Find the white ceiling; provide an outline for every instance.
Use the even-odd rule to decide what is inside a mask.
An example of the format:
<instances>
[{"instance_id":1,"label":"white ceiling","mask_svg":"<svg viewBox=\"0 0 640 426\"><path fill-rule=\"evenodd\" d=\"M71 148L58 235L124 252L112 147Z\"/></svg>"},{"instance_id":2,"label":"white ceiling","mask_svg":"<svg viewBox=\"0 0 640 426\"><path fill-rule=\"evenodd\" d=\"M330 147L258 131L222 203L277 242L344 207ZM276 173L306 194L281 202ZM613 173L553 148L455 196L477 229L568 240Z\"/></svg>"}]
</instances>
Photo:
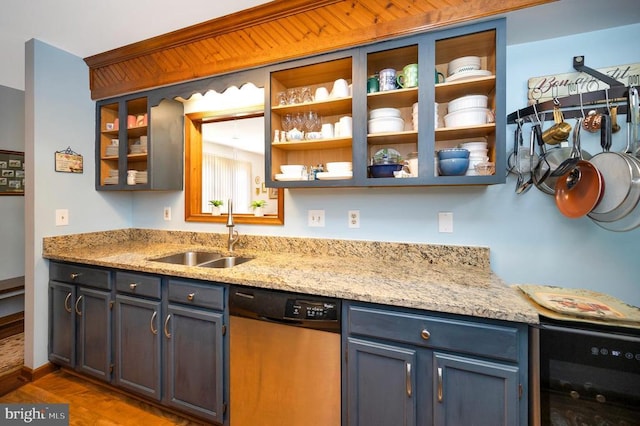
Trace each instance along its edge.
<instances>
[{"instance_id":1,"label":"white ceiling","mask_svg":"<svg viewBox=\"0 0 640 426\"><path fill-rule=\"evenodd\" d=\"M111 0L103 2L82 0L2 0L0 18L0 53L3 65L0 69L0 85L24 90L24 43L34 38L83 58L169 32L267 2L263 0L192 0L184 3L173 0ZM543 39L631 24L640 22L640 8L637 0L561 0L555 3L536 7L508 14L508 44L518 44Z\"/></svg>"}]
</instances>

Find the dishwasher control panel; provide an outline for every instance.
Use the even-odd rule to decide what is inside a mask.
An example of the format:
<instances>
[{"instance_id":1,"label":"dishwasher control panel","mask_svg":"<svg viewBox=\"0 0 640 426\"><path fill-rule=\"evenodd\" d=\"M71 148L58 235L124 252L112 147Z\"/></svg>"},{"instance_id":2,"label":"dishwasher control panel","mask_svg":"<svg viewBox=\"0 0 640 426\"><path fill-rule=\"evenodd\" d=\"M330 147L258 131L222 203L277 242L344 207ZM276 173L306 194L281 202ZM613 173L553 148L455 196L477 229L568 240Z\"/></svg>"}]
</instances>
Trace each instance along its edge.
<instances>
[{"instance_id":1,"label":"dishwasher control panel","mask_svg":"<svg viewBox=\"0 0 640 426\"><path fill-rule=\"evenodd\" d=\"M301 299L288 299L286 304L285 313L285 318L309 321L338 321L338 307L337 303L329 301L316 301Z\"/></svg>"}]
</instances>

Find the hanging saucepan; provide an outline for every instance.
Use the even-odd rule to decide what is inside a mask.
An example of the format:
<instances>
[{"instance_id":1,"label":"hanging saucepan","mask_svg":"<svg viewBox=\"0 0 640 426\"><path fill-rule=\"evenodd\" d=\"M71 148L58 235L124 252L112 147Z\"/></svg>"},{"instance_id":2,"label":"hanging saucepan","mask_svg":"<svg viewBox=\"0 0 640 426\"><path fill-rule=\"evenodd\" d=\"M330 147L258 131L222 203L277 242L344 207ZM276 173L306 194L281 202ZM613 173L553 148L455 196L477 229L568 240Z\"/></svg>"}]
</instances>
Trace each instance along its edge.
<instances>
[{"instance_id":1,"label":"hanging saucepan","mask_svg":"<svg viewBox=\"0 0 640 426\"><path fill-rule=\"evenodd\" d=\"M579 136L582 125L581 120L578 120L574 129L573 136L573 143L574 151L572 157L561 164L557 170L566 170L566 172L558 177L555 188L555 199L556 205L560 212L567 217L572 218L578 218L587 215L599 202L602 196L603 182L602 176L596 167L590 162L580 158L580 143Z\"/></svg>"},{"instance_id":2,"label":"hanging saucepan","mask_svg":"<svg viewBox=\"0 0 640 426\"><path fill-rule=\"evenodd\" d=\"M640 160L634 156L625 152L621 153L609 152L607 146L610 147L610 127L610 123L603 121L607 128L603 130L601 142L603 146L603 152L593 157L592 162L601 171L605 184L605 188L601 202L589 215L594 222L605 229L621 232L628 231L640 226ZM630 98L628 114L637 116L638 110L637 92L629 93ZM628 138L626 152L632 144Z\"/></svg>"},{"instance_id":3,"label":"hanging saucepan","mask_svg":"<svg viewBox=\"0 0 640 426\"><path fill-rule=\"evenodd\" d=\"M541 137L538 141L540 152L540 159L534 171L533 181L538 189L547 194L551 195L555 195L555 188L558 178L550 176L564 161L571 157L573 147L556 147L546 150ZM581 149L580 154L584 160L589 160L592 156L587 152Z\"/></svg>"}]
</instances>

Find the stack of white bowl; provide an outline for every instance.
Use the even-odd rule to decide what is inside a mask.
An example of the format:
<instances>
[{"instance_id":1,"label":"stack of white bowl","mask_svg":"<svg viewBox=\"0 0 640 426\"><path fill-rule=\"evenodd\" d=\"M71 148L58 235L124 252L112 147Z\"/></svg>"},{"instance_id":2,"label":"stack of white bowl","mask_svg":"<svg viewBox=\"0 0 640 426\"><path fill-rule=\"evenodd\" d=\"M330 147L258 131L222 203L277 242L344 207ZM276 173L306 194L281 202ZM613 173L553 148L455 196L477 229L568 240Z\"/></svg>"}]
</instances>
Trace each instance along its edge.
<instances>
[{"instance_id":1,"label":"stack of white bowl","mask_svg":"<svg viewBox=\"0 0 640 426\"><path fill-rule=\"evenodd\" d=\"M379 109L374 109L369 112L368 129L369 134L393 132L400 132L404 130L404 121L401 117L401 113L399 109L395 108L377 108Z\"/></svg>"},{"instance_id":2,"label":"stack of white bowl","mask_svg":"<svg viewBox=\"0 0 640 426\"><path fill-rule=\"evenodd\" d=\"M461 127L486 124L489 120L489 110L487 107L488 97L484 95L467 95L453 100L448 103L448 114L444 116L445 127Z\"/></svg>"},{"instance_id":3,"label":"stack of white bowl","mask_svg":"<svg viewBox=\"0 0 640 426\"><path fill-rule=\"evenodd\" d=\"M461 72L480 70L481 65L481 61L480 57L476 56L465 56L452 60L448 65L448 76L451 76Z\"/></svg>"},{"instance_id":4,"label":"stack of white bowl","mask_svg":"<svg viewBox=\"0 0 640 426\"><path fill-rule=\"evenodd\" d=\"M462 143L458 146L467 150L470 152L469 159L469 164L468 169L465 175L469 176L473 176L478 175L475 169L475 165L489 161L488 154L488 149L486 141L474 141L472 142Z\"/></svg>"},{"instance_id":5,"label":"stack of white bowl","mask_svg":"<svg viewBox=\"0 0 640 426\"><path fill-rule=\"evenodd\" d=\"M282 173L278 174L274 176L276 180L287 181L299 180L303 180L303 172L305 168L303 165L281 165L280 168Z\"/></svg>"}]
</instances>

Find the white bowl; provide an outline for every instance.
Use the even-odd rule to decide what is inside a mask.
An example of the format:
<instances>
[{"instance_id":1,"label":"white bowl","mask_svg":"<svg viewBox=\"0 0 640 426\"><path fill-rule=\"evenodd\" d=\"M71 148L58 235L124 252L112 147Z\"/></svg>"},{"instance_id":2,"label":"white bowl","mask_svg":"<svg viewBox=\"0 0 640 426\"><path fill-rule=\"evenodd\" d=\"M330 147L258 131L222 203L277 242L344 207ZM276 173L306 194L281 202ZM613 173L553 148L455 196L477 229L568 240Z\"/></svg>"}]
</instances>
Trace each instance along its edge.
<instances>
[{"instance_id":1,"label":"white bowl","mask_svg":"<svg viewBox=\"0 0 640 426\"><path fill-rule=\"evenodd\" d=\"M488 120L488 116L489 110L486 108L470 108L458 111L445 115L444 119L446 127L462 127L469 126L486 124Z\"/></svg>"},{"instance_id":2,"label":"white bowl","mask_svg":"<svg viewBox=\"0 0 640 426\"><path fill-rule=\"evenodd\" d=\"M481 141L476 141L474 142L468 142L459 144L459 147L462 148L472 151L476 150L480 150L487 149L487 142Z\"/></svg>"},{"instance_id":3,"label":"white bowl","mask_svg":"<svg viewBox=\"0 0 640 426\"><path fill-rule=\"evenodd\" d=\"M373 119L389 117L396 117L400 118L401 114L400 110L395 108L377 108L379 109L374 109L369 112L369 119Z\"/></svg>"},{"instance_id":4,"label":"white bowl","mask_svg":"<svg viewBox=\"0 0 640 426\"><path fill-rule=\"evenodd\" d=\"M281 165L280 168L282 174L289 176L300 176L302 173L304 166L302 165Z\"/></svg>"},{"instance_id":5,"label":"white bowl","mask_svg":"<svg viewBox=\"0 0 640 426\"><path fill-rule=\"evenodd\" d=\"M479 70L481 65L480 57L476 56L465 56L452 60L448 65L448 75L450 76L459 72L475 70Z\"/></svg>"},{"instance_id":6,"label":"white bowl","mask_svg":"<svg viewBox=\"0 0 640 426\"><path fill-rule=\"evenodd\" d=\"M404 130L404 121L402 118L392 117L385 117L381 118L372 119L368 121L368 133L372 134L376 133L395 132L400 132Z\"/></svg>"},{"instance_id":7,"label":"white bowl","mask_svg":"<svg viewBox=\"0 0 640 426\"><path fill-rule=\"evenodd\" d=\"M352 162L327 162L326 165L327 171L330 173L335 173L348 172L352 171Z\"/></svg>"},{"instance_id":8,"label":"white bowl","mask_svg":"<svg viewBox=\"0 0 640 426\"><path fill-rule=\"evenodd\" d=\"M448 103L448 113L456 112L460 110L471 108L486 108L487 106L488 97L484 95L467 95L453 100Z\"/></svg>"}]
</instances>

